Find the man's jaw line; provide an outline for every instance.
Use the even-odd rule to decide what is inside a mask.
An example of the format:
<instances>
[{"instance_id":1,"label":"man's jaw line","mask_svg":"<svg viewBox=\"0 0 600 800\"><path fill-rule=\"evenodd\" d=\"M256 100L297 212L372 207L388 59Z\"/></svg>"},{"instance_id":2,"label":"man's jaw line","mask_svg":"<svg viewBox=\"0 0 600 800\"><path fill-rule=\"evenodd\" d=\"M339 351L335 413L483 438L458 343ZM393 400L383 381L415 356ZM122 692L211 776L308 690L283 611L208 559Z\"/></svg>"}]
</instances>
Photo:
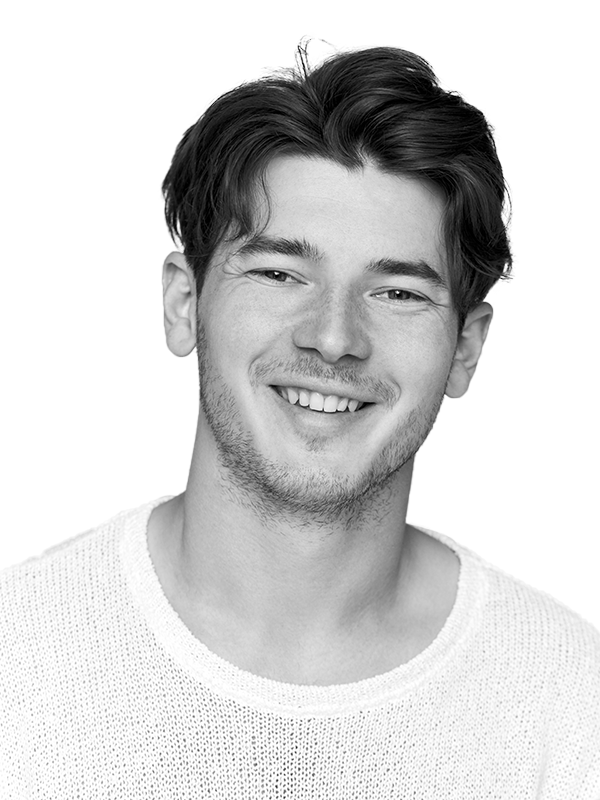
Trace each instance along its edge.
<instances>
[{"instance_id":1,"label":"man's jaw line","mask_svg":"<svg viewBox=\"0 0 600 800\"><path fill-rule=\"evenodd\" d=\"M358 531L365 526L370 530L374 523L379 524L402 503L403 493L400 487L403 483L410 487L413 463L412 456L381 481L359 481L365 485L349 491L347 485L343 496L334 491L330 494L316 498L305 495L301 498L285 493L281 494L265 483L261 486L256 484L256 474L253 481L240 479L240 475L221 453L215 475L219 489L231 505L250 515L260 522L261 528L280 536L287 531L301 530L306 537L311 529L319 536L329 536L336 530L348 533L352 530ZM324 476L317 473L304 477L313 479L315 486L320 485Z\"/></svg>"}]
</instances>

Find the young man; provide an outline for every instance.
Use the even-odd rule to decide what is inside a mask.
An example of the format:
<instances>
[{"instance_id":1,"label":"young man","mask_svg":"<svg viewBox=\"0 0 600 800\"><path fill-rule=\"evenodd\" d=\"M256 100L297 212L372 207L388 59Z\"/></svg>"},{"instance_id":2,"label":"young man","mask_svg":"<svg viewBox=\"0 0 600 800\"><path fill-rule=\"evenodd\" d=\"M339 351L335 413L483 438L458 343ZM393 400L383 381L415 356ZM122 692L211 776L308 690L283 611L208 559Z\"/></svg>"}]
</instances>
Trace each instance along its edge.
<instances>
[{"instance_id":1,"label":"young man","mask_svg":"<svg viewBox=\"0 0 600 800\"><path fill-rule=\"evenodd\" d=\"M459 397L468 389L493 315L484 296L511 263L502 214L505 188L490 131L481 112L439 88L428 64L410 53L383 48L338 55L311 72L302 60L300 71L244 85L220 98L183 137L164 183L167 221L184 248L168 257L163 271L167 346L178 356L198 351L201 404L195 445L186 493L124 514L4 575L3 718L9 727L1 746L7 797L408 798L600 798L600 635L554 600L504 575L446 537L405 523L414 457L433 425L444 395Z\"/></svg>"}]
</instances>

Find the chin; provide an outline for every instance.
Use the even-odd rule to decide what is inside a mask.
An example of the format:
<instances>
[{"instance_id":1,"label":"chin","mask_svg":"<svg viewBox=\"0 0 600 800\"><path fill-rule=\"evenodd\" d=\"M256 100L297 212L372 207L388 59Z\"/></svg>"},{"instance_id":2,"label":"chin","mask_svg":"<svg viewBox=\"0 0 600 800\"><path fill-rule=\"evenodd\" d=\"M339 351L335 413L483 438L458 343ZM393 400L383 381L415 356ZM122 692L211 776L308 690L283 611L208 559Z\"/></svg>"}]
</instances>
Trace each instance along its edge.
<instances>
[{"instance_id":1,"label":"chin","mask_svg":"<svg viewBox=\"0 0 600 800\"><path fill-rule=\"evenodd\" d=\"M429 432L437 414L424 415L417 409L398 427L385 445L369 461L362 447L360 455L364 465L359 465L349 452L344 455L323 452L323 442L317 437L304 443L307 451L300 465L295 453L276 452L273 446L266 448L266 452L257 446L251 434L244 430L232 399L221 396L219 403L203 403L203 409L217 448L226 483L233 483L241 496L255 508L260 508L268 515L291 515L331 522L354 515L388 490L400 479L402 471L411 467L414 456Z\"/></svg>"}]
</instances>

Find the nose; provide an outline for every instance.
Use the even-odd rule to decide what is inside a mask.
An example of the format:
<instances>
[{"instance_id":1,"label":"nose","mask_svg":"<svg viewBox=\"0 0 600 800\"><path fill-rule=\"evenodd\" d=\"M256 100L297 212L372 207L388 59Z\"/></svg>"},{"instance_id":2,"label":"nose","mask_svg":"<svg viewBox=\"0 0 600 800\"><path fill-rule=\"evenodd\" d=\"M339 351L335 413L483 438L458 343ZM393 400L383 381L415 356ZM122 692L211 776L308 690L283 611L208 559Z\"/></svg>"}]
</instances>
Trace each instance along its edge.
<instances>
[{"instance_id":1,"label":"nose","mask_svg":"<svg viewBox=\"0 0 600 800\"><path fill-rule=\"evenodd\" d=\"M318 302L303 310L302 317L294 329L293 338L294 344L302 350L317 352L326 363L336 363L342 360L358 359L364 360L371 354L371 345L365 329L364 313L357 298L353 298L350 293L331 290L322 294Z\"/></svg>"}]
</instances>

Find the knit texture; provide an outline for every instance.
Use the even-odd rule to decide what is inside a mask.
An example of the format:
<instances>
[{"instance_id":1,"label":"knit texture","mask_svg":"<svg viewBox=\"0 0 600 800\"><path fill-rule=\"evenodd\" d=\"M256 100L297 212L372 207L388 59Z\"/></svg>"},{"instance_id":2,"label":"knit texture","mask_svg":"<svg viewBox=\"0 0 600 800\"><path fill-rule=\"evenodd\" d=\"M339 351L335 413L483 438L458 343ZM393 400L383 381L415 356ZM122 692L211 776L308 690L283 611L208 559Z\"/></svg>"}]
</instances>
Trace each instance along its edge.
<instances>
[{"instance_id":1,"label":"knit texture","mask_svg":"<svg viewBox=\"0 0 600 800\"><path fill-rule=\"evenodd\" d=\"M446 537L428 532L452 548L461 560L460 580L454 609L434 642L414 659L382 675L345 685L311 686L280 683L244 672L210 652L184 625L165 598L148 553L145 528L155 500L1 574L0 587L2 645L0 655L0 797L13 799L130 798L285 798L290 800L403 799L600 800L600 633L552 598L506 575Z\"/></svg>"}]
</instances>

